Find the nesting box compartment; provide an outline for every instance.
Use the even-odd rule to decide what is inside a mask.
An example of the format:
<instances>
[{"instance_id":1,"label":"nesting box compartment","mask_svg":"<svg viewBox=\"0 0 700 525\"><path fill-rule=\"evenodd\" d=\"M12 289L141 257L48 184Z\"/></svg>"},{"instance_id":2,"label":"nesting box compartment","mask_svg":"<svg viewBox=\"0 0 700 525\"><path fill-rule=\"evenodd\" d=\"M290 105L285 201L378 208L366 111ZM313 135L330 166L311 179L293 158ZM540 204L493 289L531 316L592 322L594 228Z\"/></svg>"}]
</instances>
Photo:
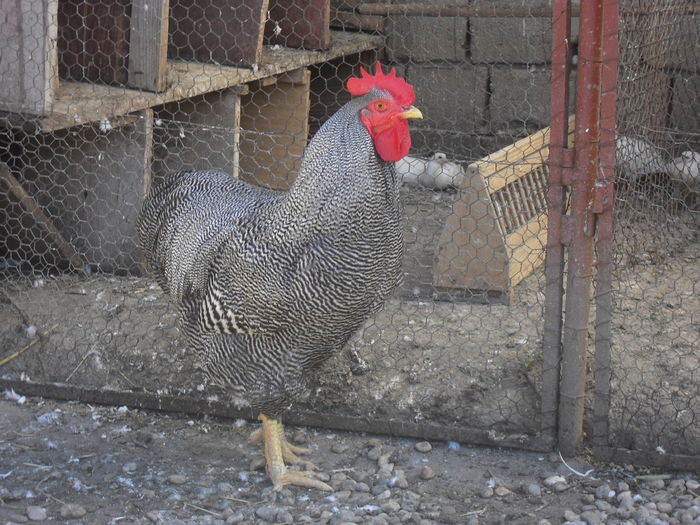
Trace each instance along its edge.
<instances>
[{"instance_id":1,"label":"nesting box compartment","mask_svg":"<svg viewBox=\"0 0 700 525\"><path fill-rule=\"evenodd\" d=\"M466 171L459 198L454 204L452 214L447 218L439 240L433 283L439 291L448 292L482 291L507 293L543 263L547 236L547 188L550 128L545 128L469 165ZM570 141L573 130L573 116L569 123Z\"/></svg>"}]
</instances>

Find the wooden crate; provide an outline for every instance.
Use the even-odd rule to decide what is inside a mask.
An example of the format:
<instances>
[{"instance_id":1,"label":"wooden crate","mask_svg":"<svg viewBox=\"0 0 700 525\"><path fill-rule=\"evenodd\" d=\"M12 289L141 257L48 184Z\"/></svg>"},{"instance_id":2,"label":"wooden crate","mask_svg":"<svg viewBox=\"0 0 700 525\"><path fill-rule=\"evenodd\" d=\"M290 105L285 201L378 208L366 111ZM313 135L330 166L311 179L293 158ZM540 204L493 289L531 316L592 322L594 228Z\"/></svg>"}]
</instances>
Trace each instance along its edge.
<instances>
[{"instance_id":1,"label":"wooden crate","mask_svg":"<svg viewBox=\"0 0 700 525\"><path fill-rule=\"evenodd\" d=\"M447 219L440 236L432 283L440 292L508 292L543 263L547 236L547 185L549 149L549 128L545 128L469 165L466 171L459 198L454 204L452 213ZM570 141L573 137L573 116L569 123Z\"/></svg>"},{"instance_id":2,"label":"wooden crate","mask_svg":"<svg viewBox=\"0 0 700 525\"><path fill-rule=\"evenodd\" d=\"M80 82L90 82L133 87L159 92L166 88L166 48L168 0L152 2L145 0L60 0L58 4L57 21L57 42L59 79Z\"/></svg>"}]
</instances>

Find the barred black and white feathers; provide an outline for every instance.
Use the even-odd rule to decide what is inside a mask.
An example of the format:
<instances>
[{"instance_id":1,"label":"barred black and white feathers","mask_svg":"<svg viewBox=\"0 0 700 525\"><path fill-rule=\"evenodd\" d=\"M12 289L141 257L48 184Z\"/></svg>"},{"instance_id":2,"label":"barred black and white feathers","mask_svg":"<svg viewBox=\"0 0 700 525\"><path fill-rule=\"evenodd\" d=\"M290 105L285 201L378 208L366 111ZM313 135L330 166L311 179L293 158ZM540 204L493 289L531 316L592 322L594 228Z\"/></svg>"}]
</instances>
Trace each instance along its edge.
<instances>
[{"instance_id":1,"label":"barred black and white feathers","mask_svg":"<svg viewBox=\"0 0 700 525\"><path fill-rule=\"evenodd\" d=\"M397 183L393 165L378 158L374 144L358 116L361 109L378 97L389 97L387 92L375 91L351 101L325 123L308 145L297 180L287 193L261 188L216 171L175 172L153 187L144 204L139 221L140 244L161 287L180 305L181 323L190 347L199 354L205 370L212 382L230 390L241 401L269 414L283 409L304 390L309 371L343 347L354 332L380 306L399 280L403 244Z\"/></svg>"}]
</instances>

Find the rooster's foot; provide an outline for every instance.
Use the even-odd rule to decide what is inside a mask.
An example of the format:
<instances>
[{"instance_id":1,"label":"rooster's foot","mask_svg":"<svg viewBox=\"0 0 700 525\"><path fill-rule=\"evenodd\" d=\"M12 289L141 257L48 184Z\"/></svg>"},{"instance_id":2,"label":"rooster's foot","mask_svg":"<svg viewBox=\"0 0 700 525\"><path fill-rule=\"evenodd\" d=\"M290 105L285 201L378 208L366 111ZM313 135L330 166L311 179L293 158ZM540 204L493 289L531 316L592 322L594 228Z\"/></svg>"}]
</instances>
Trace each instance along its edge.
<instances>
[{"instance_id":1,"label":"rooster's foot","mask_svg":"<svg viewBox=\"0 0 700 525\"><path fill-rule=\"evenodd\" d=\"M316 468L311 462L300 459L298 455L310 454L310 450L289 444L284 438L284 432L282 423L261 413L259 417L263 424L262 429L253 433L250 437L252 441L263 439L264 444L267 472L273 482L274 490L279 490L285 485L297 485L329 491L333 491L331 487L322 481L309 477L314 472L310 471L291 471L285 466L285 462L304 465L308 468Z\"/></svg>"}]
</instances>

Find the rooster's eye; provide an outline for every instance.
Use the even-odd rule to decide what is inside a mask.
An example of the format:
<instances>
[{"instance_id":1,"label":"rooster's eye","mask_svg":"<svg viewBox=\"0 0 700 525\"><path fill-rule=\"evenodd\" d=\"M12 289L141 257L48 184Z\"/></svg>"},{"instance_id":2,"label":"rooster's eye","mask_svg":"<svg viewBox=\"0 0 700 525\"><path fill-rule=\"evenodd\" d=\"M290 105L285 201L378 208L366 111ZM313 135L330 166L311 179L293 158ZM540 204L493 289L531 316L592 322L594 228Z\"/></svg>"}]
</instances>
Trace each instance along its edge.
<instances>
[{"instance_id":1,"label":"rooster's eye","mask_svg":"<svg viewBox=\"0 0 700 525\"><path fill-rule=\"evenodd\" d=\"M386 110L387 108L387 104L384 102L379 101L375 103L375 108L376 110L381 112Z\"/></svg>"}]
</instances>

